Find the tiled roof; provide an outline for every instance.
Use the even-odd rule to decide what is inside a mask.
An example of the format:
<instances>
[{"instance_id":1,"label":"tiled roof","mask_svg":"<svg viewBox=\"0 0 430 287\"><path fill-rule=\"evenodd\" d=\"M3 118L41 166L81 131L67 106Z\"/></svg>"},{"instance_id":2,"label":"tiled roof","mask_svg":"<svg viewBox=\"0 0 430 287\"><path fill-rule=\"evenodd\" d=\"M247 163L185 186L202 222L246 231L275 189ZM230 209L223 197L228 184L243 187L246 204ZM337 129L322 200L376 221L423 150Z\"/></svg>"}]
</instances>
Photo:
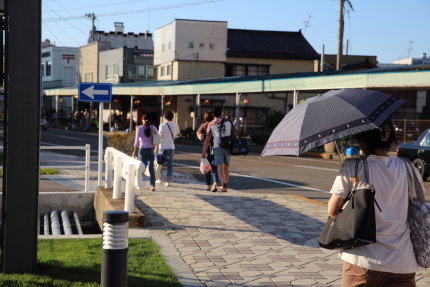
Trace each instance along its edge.
<instances>
[{"instance_id":1,"label":"tiled roof","mask_svg":"<svg viewBox=\"0 0 430 287\"><path fill-rule=\"evenodd\" d=\"M266 31L234 29L228 29L227 46L227 57L244 57L267 58L301 59L305 59L309 60L318 59L319 55L304 37L301 32Z\"/></svg>"}]
</instances>

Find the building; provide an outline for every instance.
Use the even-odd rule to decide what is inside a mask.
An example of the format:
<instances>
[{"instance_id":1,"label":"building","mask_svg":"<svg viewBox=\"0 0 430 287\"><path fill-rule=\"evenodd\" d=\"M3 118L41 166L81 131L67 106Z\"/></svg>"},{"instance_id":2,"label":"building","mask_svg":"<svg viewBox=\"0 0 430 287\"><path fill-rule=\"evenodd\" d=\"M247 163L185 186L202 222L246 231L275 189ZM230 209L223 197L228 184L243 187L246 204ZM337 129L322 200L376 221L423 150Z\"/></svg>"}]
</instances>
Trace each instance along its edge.
<instances>
[{"instance_id":1,"label":"building","mask_svg":"<svg viewBox=\"0 0 430 287\"><path fill-rule=\"evenodd\" d=\"M176 19L168 24L155 30L154 64L156 67L158 80L170 80L177 81L244 76L255 77L267 75L317 71L319 55L304 37L301 32L269 31L234 29L227 28L227 21L204 21ZM249 93L242 95L240 114L246 122L249 127L264 125L272 112L277 111L285 113L292 107L292 101L284 103L289 94L281 93L273 93L266 95ZM164 106L176 111L176 118L181 127L195 128L196 114L193 108L195 100L191 97L165 97ZM226 115L234 115L236 108L236 98L225 95L215 95L201 99L202 113L212 109L216 105L222 105Z\"/></svg>"},{"instance_id":2,"label":"building","mask_svg":"<svg viewBox=\"0 0 430 287\"><path fill-rule=\"evenodd\" d=\"M227 22L221 21L204 21L182 20L175 20L168 24L155 30L154 64L157 68L158 73L157 80L186 80L202 78L224 77L227 45Z\"/></svg>"},{"instance_id":3,"label":"building","mask_svg":"<svg viewBox=\"0 0 430 287\"><path fill-rule=\"evenodd\" d=\"M41 49L41 69L43 86L46 88L63 87L68 87L73 86L77 83L78 77L77 63L79 62L79 49L72 47L64 47L48 46Z\"/></svg>"},{"instance_id":4,"label":"building","mask_svg":"<svg viewBox=\"0 0 430 287\"><path fill-rule=\"evenodd\" d=\"M58 47L51 44L45 40L45 44L41 51L41 67L42 85L43 89L65 87L71 87L76 85L78 81L79 48L70 47ZM71 98L67 97L54 98L50 97L44 97L42 101L42 116L52 119L55 117L69 118L71 116L72 108ZM58 113L54 113L54 111L58 111Z\"/></svg>"},{"instance_id":5,"label":"building","mask_svg":"<svg viewBox=\"0 0 430 287\"><path fill-rule=\"evenodd\" d=\"M428 55L425 53L424 52L421 58L407 58L394 61L393 64L402 65L422 65L422 64L426 65L430 64L430 58L426 56Z\"/></svg>"},{"instance_id":6,"label":"building","mask_svg":"<svg viewBox=\"0 0 430 287\"><path fill-rule=\"evenodd\" d=\"M156 80L155 69L153 63L153 51L149 50L141 50L133 48L128 48L123 47L119 48L101 51L99 53L99 69L98 73L99 77L99 82L114 83L125 83L152 80Z\"/></svg>"},{"instance_id":7,"label":"building","mask_svg":"<svg viewBox=\"0 0 430 287\"><path fill-rule=\"evenodd\" d=\"M109 82L116 83L152 79L154 71L152 65L153 51L154 47L153 43L152 34L147 32L138 34L132 33L124 33L124 27L122 22L115 22L115 31L111 32L95 31L93 40L93 33L91 33L88 44L79 48L81 57L79 64L79 78L81 82Z\"/></svg>"}]
</instances>

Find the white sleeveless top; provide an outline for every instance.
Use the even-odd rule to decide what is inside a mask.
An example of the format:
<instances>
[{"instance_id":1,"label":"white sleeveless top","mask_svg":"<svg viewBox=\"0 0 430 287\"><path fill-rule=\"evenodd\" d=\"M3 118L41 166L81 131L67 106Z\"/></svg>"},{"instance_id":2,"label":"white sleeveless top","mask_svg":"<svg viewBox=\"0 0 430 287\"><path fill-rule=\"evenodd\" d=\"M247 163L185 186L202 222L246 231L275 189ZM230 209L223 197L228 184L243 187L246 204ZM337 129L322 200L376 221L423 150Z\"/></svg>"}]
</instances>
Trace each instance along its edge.
<instances>
[{"instance_id":1,"label":"white sleeveless top","mask_svg":"<svg viewBox=\"0 0 430 287\"><path fill-rule=\"evenodd\" d=\"M375 207L376 230L376 243L347 250L340 252L340 258L349 263L368 269L378 271L404 274L417 272L419 267L416 262L410 237L410 232L407 221L408 203L408 176L405 164L401 159L393 157L388 157L369 155L367 159L369 171L369 183L373 185L375 189L375 198L382 210L381 212ZM354 174L354 169L355 161L351 160L346 160L339 172L332 187L331 192L345 199L349 193L351 186L350 179ZM359 182L358 187L364 184L365 178L362 162L360 163L358 173ZM421 185L422 183L421 177L419 177Z\"/></svg>"}]
</instances>

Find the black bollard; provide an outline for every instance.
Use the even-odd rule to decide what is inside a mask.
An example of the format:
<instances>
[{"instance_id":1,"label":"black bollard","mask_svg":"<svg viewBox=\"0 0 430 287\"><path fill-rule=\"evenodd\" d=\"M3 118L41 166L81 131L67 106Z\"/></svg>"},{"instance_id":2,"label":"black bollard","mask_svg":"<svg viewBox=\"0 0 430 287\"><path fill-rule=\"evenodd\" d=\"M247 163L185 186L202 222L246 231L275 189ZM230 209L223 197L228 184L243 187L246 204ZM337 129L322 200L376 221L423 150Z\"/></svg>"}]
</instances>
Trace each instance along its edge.
<instances>
[{"instance_id":1,"label":"black bollard","mask_svg":"<svg viewBox=\"0 0 430 287\"><path fill-rule=\"evenodd\" d=\"M101 287L127 287L127 265L128 243L128 226L129 214L125 211L118 211L115 210L111 211L105 211L103 214L103 242L101 276Z\"/></svg>"}]
</instances>

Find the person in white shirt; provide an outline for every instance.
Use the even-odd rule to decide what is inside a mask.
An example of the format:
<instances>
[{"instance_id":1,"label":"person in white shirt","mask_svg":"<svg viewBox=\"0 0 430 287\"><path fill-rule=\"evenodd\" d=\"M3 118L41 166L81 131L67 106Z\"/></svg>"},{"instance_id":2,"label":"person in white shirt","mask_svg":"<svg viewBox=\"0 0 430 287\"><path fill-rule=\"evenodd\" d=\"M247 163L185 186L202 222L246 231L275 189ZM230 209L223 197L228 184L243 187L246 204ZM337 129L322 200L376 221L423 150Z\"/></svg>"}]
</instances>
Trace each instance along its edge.
<instances>
[{"instance_id":1,"label":"person in white shirt","mask_svg":"<svg viewBox=\"0 0 430 287\"><path fill-rule=\"evenodd\" d=\"M401 287L415 286L415 273L418 269L410 236L410 232L407 221L408 207L408 171L402 159L388 156L387 151L395 140L394 129L390 120L383 124L381 128L368 131L357 135L358 142L367 159L369 174L369 183L375 187L375 199L378 203L382 211L375 209L376 231L376 243L340 251L340 258L344 261L342 273L342 286L352 287L357 286L384 286ZM354 159L344 161L331 190L332 195L328 203L328 213L330 217L335 218L349 194L351 186L351 179L354 175ZM360 180L365 178L363 165L360 164L358 172L358 188L365 183Z\"/></svg>"},{"instance_id":2,"label":"person in white shirt","mask_svg":"<svg viewBox=\"0 0 430 287\"><path fill-rule=\"evenodd\" d=\"M217 166L218 176L222 184L221 192L227 192L227 189L229 178L230 149L227 147L221 147L221 137L229 137L240 138L237 132L234 128L232 122L228 119L223 118L223 114L220 107L215 107L213 112L214 120L208 125L206 138L204 144L202 152L202 158L206 158L208 148L210 144L211 139L213 138L214 155L214 164Z\"/></svg>"},{"instance_id":3,"label":"person in white shirt","mask_svg":"<svg viewBox=\"0 0 430 287\"><path fill-rule=\"evenodd\" d=\"M155 151L160 154L164 154L166 157L166 162L167 170L165 186L169 186L172 178L173 172L173 163L175 148L174 140L180 132L178 125L172 121L173 119L173 111L166 111L164 114L165 122L159 125L159 131L161 135L161 139L160 150L157 146Z\"/></svg>"}]
</instances>

